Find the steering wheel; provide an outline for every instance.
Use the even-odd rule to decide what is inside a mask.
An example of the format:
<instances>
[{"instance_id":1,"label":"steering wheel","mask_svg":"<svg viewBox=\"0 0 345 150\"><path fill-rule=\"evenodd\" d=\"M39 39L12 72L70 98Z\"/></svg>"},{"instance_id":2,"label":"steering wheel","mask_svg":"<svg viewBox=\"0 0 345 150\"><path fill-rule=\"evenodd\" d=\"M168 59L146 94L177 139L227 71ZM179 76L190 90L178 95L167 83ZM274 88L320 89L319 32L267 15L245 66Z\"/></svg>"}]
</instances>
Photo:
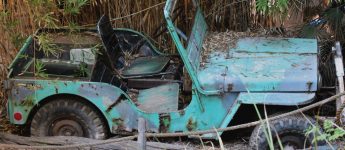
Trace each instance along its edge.
<instances>
[{"instance_id":1,"label":"steering wheel","mask_svg":"<svg viewBox=\"0 0 345 150\"><path fill-rule=\"evenodd\" d=\"M164 19L163 19L162 23L156 28L155 32L154 32L152 37L155 38L166 32L167 32L168 28L167 30L167 24ZM178 17L182 14L183 10L181 6L179 7L178 7L174 10L173 11L172 21L175 23ZM187 37L185 33L180 29L177 27L176 26L176 30L180 37L186 41L187 41Z\"/></svg>"}]
</instances>

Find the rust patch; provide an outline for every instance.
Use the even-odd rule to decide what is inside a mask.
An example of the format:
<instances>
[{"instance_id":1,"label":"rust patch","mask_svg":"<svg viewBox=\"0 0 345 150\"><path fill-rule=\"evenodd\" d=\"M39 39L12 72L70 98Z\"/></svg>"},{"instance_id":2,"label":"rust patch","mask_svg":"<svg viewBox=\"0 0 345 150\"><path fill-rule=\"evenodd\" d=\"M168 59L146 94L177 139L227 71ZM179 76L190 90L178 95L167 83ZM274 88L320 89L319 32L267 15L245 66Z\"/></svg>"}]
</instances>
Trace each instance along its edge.
<instances>
[{"instance_id":1,"label":"rust patch","mask_svg":"<svg viewBox=\"0 0 345 150\"><path fill-rule=\"evenodd\" d=\"M170 125L171 119L170 114L162 113L164 114L160 114L159 117L159 124L160 124L159 128L160 132L165 133L167 133Z\"/></svg>"},{"instance_id":2,"label":"rust patch","mask_svg":"<svg viewBox=\"0 0 345 150\"><path fill-rule=\"evenodd\" d=\"M123 119L119 118L113 118L112 121L114 125L118 126L123 124Z\"/></svg>"},{"instance_id":3,"label":"rust patch","mask_svg":"<svg viewBox=\"0 0 345 150\"><path fill-rule=\"evenodd\" d=\"M228 84L228 90L227 88L228 92L229 92L233 90L233 84Z\"/></svg>"},{"instance_id":4,"label":"rust patch","mask_svg":"<svg viewBox=\"0 0 345 150\"><path fill-rule=\"evenodd\" d=\"M179 112L180 116L183 116L185 114L185 110L180 110Z\"/></svg>"},{"instance_id":5,"label":"rust patch","mask_svg":"<svg viewBox=\"0 0 345 150\"><path fill-rule=\"evenodd\" d=\"M306 83L307 87L307 91L310 92L312 87L313 82L309 81Z\"/></svg>"},{"instance_id":6,"label":"rust patch","mask_svg":"<svg viewBox=\"0 0 345 150\"><path fill-rule=\"evenodd\" d=\"M36 103L33 102L35 101L33 97L31 96L29 96L24 99L26 100L21 101L20 106L32 106Z\"/></svg>"},{"instance_id":7,"label":"rust patch","mask_svg":"<svg viewBox=\"0 0 345 150\"><path fill-rule=\"evenodd\" d=\"M55 93L58 94L59 92L58 87L55 87Z\"/></svg>"},{"instance_id":8,"label":"rust patch","mask_svg":"<svg viewBox=\"0 0 345 150\"><path fill-rule=\"evenodd\" d=\"M91 85L89 82L89 87L94 90L97 90L97 86L95 85Z\"/></svg>"},{"instance_id":9,"label":"rust patch","mask_svg":"<svg viewBox=\"0 0 345 150\"><path fill-rule=\"evenodd\" d=\"M114 103L113 103L110 105L108 107L106 111L108 114L110 112L112 108L118 104L118 103L122 101L121 100L123 96L122 94L121 96L117 97L119 98L115 100Z\"/></svg>"},{"instance_id":10,"label":"rust patch","mask_svg":"<svg viewBox=\"0 0 345 150\"><path fill-rule=\"evenodd\" d=\"M120 133L120 131L125 131L125 127L123 125L124 123L122 122L124 122L122 118L113 118L112 120L113 124L112 131L117 132L115 133Z\"/></svg>"},{"instance_id":11,"label":"rust patch","mask_svg":"<svg viewBox=\"0 0 345 150\"><path fill-rule=\"evenodd\" d=\"M186 128L189 130L187 131L191 131L196 130L197 126L197 122L195 121L194 121L191 117L188 121Z\"/></svg>"}]
</instances>

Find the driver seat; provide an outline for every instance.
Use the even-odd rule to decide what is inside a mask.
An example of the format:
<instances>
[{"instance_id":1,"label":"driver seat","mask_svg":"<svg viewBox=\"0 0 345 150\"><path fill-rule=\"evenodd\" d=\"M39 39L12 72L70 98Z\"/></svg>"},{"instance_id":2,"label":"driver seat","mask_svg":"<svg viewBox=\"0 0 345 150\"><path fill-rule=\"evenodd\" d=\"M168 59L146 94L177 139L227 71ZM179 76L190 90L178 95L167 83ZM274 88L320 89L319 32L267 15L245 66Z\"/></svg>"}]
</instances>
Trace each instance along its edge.
<instances>
[{"instance_id":1,"label":"driver seat","mask_svg":"<svg viewBox=\"0 0 345 150\"><path fill-rule=\"evenodd\" d=\"M110 21L107 16L103 15L97 24L97 28L102 40L103 45L105 48L105 54L104 52L105 57L108 57L108 67L113 68L111 69L122 70L119 71L123 78L138 78L147 76L151 76L160 75L169 63L170 58L162 56L153 56L139 57L134 59L129 62L129 65L124 65L127 63L125 59L124 61L125 56L125 52L120 44L119 45L118 39L113 29Z\"/></svg>"}]
</instances>

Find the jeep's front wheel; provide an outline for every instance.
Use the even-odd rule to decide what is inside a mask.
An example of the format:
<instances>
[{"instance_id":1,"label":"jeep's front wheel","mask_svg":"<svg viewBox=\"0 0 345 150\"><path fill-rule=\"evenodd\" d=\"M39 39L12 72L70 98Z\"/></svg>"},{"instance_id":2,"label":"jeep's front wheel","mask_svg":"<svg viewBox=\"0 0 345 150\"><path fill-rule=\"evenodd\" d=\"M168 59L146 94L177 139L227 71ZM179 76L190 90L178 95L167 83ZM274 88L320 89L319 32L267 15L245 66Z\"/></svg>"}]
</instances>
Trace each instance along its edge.
<instances>
[{"instance_id":1,"label":"jeep's front wheel","mask_svg":"<svg viewBox=\"0 0 345 150\"><path fill-rule=\"evenodd\" d=\"M314 134L305 135L306 131L316 122L312 118L299 115L292 115L279 119L270 121L270 129L272 137L274 149L281 149L280 145L283 149L302 149L307 148L311 146L314 138ZM250 138L250 145L252 149L259 150L266 150L270 149L269 146L269 141L264 132L265 128L268 133L267 125L263 125L259 124L254 130ZM281 144L279 144L279 140Z\"/></svg>"},{"instance_id":2,"label":"jeep's front wheel","mask_svg":"<svg viewBox=\"0 0 345 150\"><path fill-rule=\"evenodd\" d=\"M86 104L77 99L69 99L57 99L50 102L44 105L37 111L32 120L30 130L32 136L76 136L97 139L105 139L107 135L107 130L105 125L101 116L93 107Z\"/></svg>"}]
</instances>

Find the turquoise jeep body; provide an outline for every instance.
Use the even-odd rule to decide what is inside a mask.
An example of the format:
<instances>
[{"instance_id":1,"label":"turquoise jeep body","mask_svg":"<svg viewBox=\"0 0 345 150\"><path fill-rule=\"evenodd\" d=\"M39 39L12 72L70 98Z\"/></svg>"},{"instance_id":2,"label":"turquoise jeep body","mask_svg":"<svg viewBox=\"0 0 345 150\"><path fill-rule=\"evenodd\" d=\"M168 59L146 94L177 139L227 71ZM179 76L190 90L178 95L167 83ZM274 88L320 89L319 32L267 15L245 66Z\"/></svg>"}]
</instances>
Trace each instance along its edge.
<instances>
[{"instance_id":1,"label":"turquoise jeep body","mask_svg":"<svg viewBox=\"0 0 345 150\"><path fill-rule=\"evenodd\" d=\"M148 88L140 89L137 95L133 96L128 91L117 84L100 80L93 80L89 77L81 78L72 78L52 76L47 78L24 77L19 73L13 73L15 68L27 62L19 61L21 55L28 52L32 38L29 38L17 57L9 68L10 72L9 77L5 84L8 90L9 99L8 104L8 112L11 123L16 124L30 124L30 119L37 109L57 97L72 96L91 104L102 114L111 132L116 134L135 131L138 127L138 118L142 117L147 121L147 132L183 132L227 127L242 104L259 104L289 106L304 105L312 102L315 98L315 94L318 89L318 54L317 41L313 39L283 38L240 38L235 45L224 51L213 50L205 59L201 60L203 49L202 45L208 33L207 25L197 1L195 1L196 12L192 29L186 45L182 42L177 29L171 18L177 0L167 0L164 12L167 23L167 27L176 46L184 67L187 71L192 81L192 87L191 100L187 107L178 108L179 96L182 95L180 82L170 82ZM203 138L217 138L216 134L206 134ZM164 56L153 47L154 56ZM13 118L16 112L22 114L22 118ZM100 70L90 69L90 75ZM144 36L134 31L129 31Z\"/></svg>"}]
</instances>

